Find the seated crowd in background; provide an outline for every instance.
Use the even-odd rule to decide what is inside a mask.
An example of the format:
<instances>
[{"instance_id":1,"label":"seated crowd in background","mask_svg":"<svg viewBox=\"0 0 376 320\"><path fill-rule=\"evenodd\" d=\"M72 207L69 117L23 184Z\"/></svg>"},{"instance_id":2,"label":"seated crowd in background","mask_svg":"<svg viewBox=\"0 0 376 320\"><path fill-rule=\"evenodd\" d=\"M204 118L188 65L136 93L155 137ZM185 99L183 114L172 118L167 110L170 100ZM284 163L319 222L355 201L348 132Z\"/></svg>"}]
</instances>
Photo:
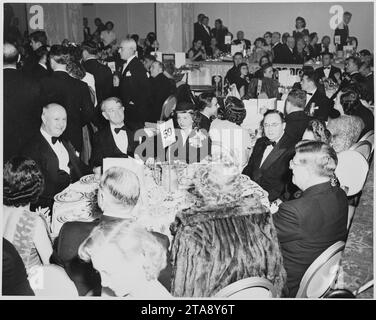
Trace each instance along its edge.
<instances>
[{"instance_id":1,"label":"seated crowd in background","mask_svg":"<svg viewBox=\"0 0 376 320\"><path fill-rule=\"evenodd\" d=\"M182 83L174 77L174 66L157 61L152 54L159 46L154 32L148 33L143 49L136 34L117 42L113 22L103 24L99 18L95 20L96 29L93 35L84 21L85 42L80 45L69 43L48 47L46 33L38 31L30 35L30 44L23 46L16 42L4 43L4 191L3 236L4 240L3 294L32 295L34 289L28 285L27 278L35 267L57 265L64 269L80 295L113 295L132 298L211 297L228 284L246 277L259 276L269 278L281 297L295 297L303 273L323 251L337 241L346 239L347 208L348 200L334 173L338 163L338 154L347 150L374 127L374 116L368 105L373 102L373 61L353 56L346 60L344 74L333 66L333 57L326 42L318 46L317 35L308 32L303 18L298 17L293 35L283 34L283 45L278 32L266 32L263 38L256 39L252 58L259 63L261 71L251 74L241 51L233 56L234 65L226 74L225 83L240 95L220 97L210 92L194 97L187 83ZM136 174L124 168L114 167L103 172L103 158L134 158L145 163L179 161L189 165L197 163L190 188L185 191L193 206L178 213L172 227L173 246L165 235L148 231L139 224L138 202L144 190ZM46 224L53 210L55 196L90 172L99 178L98 205L102 214L97 220L90 222L66 222L52 244ZM243 126L248 112L243 99L281 98L272 62L298 61L303 64L308 57L322 56L323 68L303 70L301 79L287 95L283 112L263 109L262 120L255 133ZM232 35L218 18L212 31L204 14L195 25L195 40L188 56L197 61L228 49L225 38ZM164 149L160 132L148 124L171 119L174 126L176 143ZM252 181L266 191L269 202L280 208L274 215L254 197L246 192ZM273 227L269 231L255 230L255 207ZM332 99L326 97L322 78L338 83L339 87ZM250 49L251 43L240 30L234 43ZM267 246L267 265L256 254ZM176 99L176 105L165 115L170 98ZM114 70L104 63L104 56L116 64ZM246 263L255 260L256 265Z\"/></svg>"}]
</instances>

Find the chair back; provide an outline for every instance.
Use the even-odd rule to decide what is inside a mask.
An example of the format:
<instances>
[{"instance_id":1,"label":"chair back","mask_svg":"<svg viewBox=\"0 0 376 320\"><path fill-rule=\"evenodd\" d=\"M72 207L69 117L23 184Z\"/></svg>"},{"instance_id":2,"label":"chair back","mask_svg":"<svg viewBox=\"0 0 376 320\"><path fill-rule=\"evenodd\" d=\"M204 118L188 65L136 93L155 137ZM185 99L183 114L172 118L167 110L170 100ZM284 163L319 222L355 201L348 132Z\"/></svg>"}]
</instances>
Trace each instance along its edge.
<instances>
[{"instance_id":1,"label":"chair back","mask_svg":"<svg viewBox=\"0 0 376 320\"><path fill-rule=\"evenodd\" d=\"M306 271L300 283L300 286L296 298L321 298L329 290L337 278L342 254L345 247L345 242L339 240L323 252L310 266Z\"/></svg>"},{"instance_id":2,"label":"chair back","mask_svg":"<svg viewBox=\"0 0 376 320\"><path fill-rule=\"evenodd\" d=\"M235 282L221 289L215 296L217 298L223 298L241 300L269 299L276 297L276 291L272 283L268 280L264 278L258 277L250 277Z\"/></svg>"},{"instance_id":3,"label":"chair back","mask_svg":"<svg viewBox=\"0 0 376 320\"><path fill-rule=\"evenodd\" d=\"M352 223L353 217L354 216L356 207L352 205L348 205L348 217L347 230L351 230L350 229Z\"/></svg>"},{"instance_id":4,"label":"chair back","mask_svg":"<svg viewBox=\"0 0 376 320\"><path fill-rule=\"evenodd\" d=\"M367 159L369 163L370 162L372 155L374 151L374 130L370 130L359 140L362 141L368 141L371 145L371 152L369 158Z\"/></svg>"},{"instance_id":5,"label":"chair back","mask_svg":"<svg viewBox=\"0 0 376 320\"><path fill-rule=\"evenodd\" d=\"M172 95L168 97L163 104L160 119L162 121L166 121L170 116L175 109L176 108L177 100L175 96Z\"/></svg>"},{"instance_id":6,"label":"chair back","mask_svg":"<svg viewBox=\"0 0 376 320\"><path fill-rule=\"evenodd\" d=\"M351 196L359 193L362 189L365 183L368 174L369 166L367 161L358 151L352 150L347 150L342 152L338 153L338 164L335 173L339 180L341 186L348 188L347 196Z\"/></svg>"},{"instance_id":7,"label":"chair back","mask_svg":"<svg viewBox=\"0 0 376 320\"><path fill-rule=\"evenodd\" d=\"M367 140L362 140L364 141L360 141L353 145L349 150L353 150L358 152L368 161L371 156L372 150L372 144Z\"/></svg>"},{"instance_id":8,"label":"chair back","mask_svg":"<svg viewBox=\"0 0 376 320\"><path fill-rule=\"evenodd\" d=\"M47 265L39 266L34 269L29 276L30 285L34 292L36 296L45 297L58 297L67 299L71 298L75 298L79 296L76 286L66 273L64 269L56 265Z\"/></svg>"}]
</instances>

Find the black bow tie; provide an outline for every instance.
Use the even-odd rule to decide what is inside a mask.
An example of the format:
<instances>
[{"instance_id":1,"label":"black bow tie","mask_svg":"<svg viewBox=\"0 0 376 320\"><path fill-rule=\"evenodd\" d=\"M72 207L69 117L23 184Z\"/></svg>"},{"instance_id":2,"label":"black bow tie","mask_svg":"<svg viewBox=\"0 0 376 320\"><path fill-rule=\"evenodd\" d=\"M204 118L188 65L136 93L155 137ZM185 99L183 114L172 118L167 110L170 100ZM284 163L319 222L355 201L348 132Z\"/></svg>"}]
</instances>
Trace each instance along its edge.
<instances>
[{"instance_id":1,"label":"black bow tie","mask_svg":"<svg viewBox=\"0 0 376 320\"><path fill-rule=\"evenodd\" d=\"M275 147L276 143L277 142L268 140L265 142L266 146L272 145L270 146Z\"/></svg>"},{"instance_id":2,"label":"black bow tie","mask_svg":"<svg viewBox=\"0 0 376 320\"><path fill-rule=\"evenodd\" d=\"M126 126L125 125L119 128L114 128L115 133L117 134L122 130L126 131L124 130L126 130Z\"/></svg>"},{"instance_id":3,"label":"black bow tie","mask_svg":"<svg viewBox=\"0 0 376 320\"><path fill-rule=\"evenodd\" d=\"M312 96L314 94L312 93L308 93L308 92L305 94Z\"/></svg>"},{"instance_id":4,"label":"black bow tie","mask_svg":"<svg viewBox=\"0 0 376 320\"><path fill-rule=\"evenodd\" d=\"M331 67L329 65L328 67L324 67L324 71L326 69L329 69L330 71Z\"/></svg>"},{"instance_id":5,"label":"black bow tie","mask_svg":"<svg viewBox=\"0 0 376 320\"><path fill-rule=\"evenodd\" d=\"M54 146L57 141L62 142L61 138L59 137L51 137L52 144L53 144Z\"/></svg>"}]
</instances>

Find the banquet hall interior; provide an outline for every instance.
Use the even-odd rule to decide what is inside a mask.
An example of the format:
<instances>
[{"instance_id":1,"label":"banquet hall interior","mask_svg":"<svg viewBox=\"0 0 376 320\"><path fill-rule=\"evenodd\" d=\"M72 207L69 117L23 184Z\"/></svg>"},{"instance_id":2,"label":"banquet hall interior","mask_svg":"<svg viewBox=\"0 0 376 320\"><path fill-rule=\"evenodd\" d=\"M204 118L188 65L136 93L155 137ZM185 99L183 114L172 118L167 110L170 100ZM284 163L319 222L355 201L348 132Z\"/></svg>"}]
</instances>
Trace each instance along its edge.
<instances>
[{"instance_id":1,"label":"banquet hall interior","mask_svg":"<svg viewBox=\"0 0 376 320\"><path fill-rule=\"evenodd\" d=\"M313 299L342 298L373 299L374 115L374 2L208 2L174 3L3 3L3 203L0 221L2 228L2 296L71 299L82 297L119 297L141 299L209 298L224 299Z\"/></svg>"}]
</instances>

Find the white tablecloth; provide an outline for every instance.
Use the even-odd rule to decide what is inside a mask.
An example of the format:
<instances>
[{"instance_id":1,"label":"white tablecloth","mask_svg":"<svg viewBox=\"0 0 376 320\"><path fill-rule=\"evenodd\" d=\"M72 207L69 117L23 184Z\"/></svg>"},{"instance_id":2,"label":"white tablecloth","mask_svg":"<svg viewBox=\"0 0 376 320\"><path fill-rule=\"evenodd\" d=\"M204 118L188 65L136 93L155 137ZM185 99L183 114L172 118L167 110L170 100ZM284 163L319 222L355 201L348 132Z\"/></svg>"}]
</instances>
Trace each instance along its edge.
<instances>
[{"instance_id":1,"label":"white tablecloth","mask_svg":"<svg viewBox=\"0 0 376 320\"><path fill-rule=\"evenodd\" d=\"M145 184L147 191L147 201L149 202L144 205L137 205L134 210L138 210L139 214L138 223L144 226L149 230L163 233L172 239L169 229L170 225L174 220L177 213L184 208L188 208L191 204L186 201L186 190L178 188L169 193L167 186L157 184L153 176L153 171L145 166ZM91 210L96 207L96 203L86 198L74 204L67 203L55 202L53 209L51 229L53 237L56 237L65 221L91 221L101 216L98 210L88 218L80 219L78 214L80 210L84 211ZM249 193L257 192L260 196L260 202L269 208L268 193L254 182L250 181L247 176L245 179L250 186ZM80 182L76 182L63 191L72 190L90 194L98 188L98 184L84 184Z\"/></svg>"}]
</instances>

